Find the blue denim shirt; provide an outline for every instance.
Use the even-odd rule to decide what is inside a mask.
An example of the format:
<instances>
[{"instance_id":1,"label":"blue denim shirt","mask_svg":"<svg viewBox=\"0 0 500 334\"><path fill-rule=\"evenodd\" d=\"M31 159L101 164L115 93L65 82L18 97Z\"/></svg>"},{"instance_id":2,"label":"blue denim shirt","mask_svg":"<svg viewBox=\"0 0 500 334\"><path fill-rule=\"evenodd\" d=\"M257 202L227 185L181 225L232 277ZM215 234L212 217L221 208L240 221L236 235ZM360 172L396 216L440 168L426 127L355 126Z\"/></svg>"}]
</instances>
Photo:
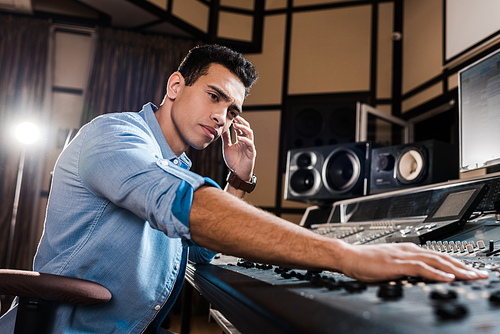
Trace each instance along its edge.
<instances>
[{"instance_id":1,"label":"blue denim shirt","mask_svg":"<svg viewBox=\"0 0 500 334\"><path fill-rule=\"evenodd\" d=\"M211 262L215 253L194 244L191 239L188 221L193 192L204 184L216 185L214 181L202 177L188 170L191 164L185 153L178 158L170 148L154 115L157 107L148 103L140 113L109 114L98 117L83 127L73 141L62 153L56 162L44 229L34 263L35 271L78 277L100 283L109 289L113 297L109 303L91 306L62 305L58 308L54 333L142 333L148 325L157 328L177 297L184 278L188 249L190 260L199 263ZM2 328L8 321L8 315L0 320L0 333L10 333Z\"/></svg>"}]
</instances>

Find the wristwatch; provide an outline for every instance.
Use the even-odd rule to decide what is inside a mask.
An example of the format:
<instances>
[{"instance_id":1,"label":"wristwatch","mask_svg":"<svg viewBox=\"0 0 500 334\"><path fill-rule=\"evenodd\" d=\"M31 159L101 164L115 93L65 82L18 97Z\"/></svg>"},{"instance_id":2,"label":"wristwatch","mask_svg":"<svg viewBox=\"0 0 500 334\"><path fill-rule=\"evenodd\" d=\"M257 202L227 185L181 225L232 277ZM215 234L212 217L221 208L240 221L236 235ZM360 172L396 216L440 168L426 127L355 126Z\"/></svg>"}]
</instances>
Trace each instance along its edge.
<instances>
[{"instance_id":1,"label":"wristwatch","mask_svg":"<svg viewBox=\"0 0 500 334\"><path fill-rule=\"evenodd\" d=\"M248 193L251 193L254 189L256 185L257 179L255 175L252 175L252 180L251 182L242 180L238 176L234 171L230 170L230 171L227 176L226 181L233 187L244 191Z\"/></svg>"}]
</instances>

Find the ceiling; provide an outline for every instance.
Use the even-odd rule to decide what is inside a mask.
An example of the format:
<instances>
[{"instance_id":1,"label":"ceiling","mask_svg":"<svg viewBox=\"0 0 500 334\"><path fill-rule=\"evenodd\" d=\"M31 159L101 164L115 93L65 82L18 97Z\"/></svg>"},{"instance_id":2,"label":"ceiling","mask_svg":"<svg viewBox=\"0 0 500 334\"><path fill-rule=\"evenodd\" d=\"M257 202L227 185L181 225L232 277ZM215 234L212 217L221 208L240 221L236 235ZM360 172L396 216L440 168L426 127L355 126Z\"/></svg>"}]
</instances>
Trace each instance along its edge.
<instances>
[{"instance_id":1,"label":"ceiling","mask_svg":"<svg viewBox=\"0 0 500 334\"><path fill-rule=\"evenodd\" d=\"M254 8L248 9L226 7L220 5L220 1L202 0L190 0L190 4L206 11L207 15L207 29L201 29L195 25L172 14L173 0L42 0L0 0L0 11L16 12L50 19L56 23L66 23L90 26L107 26L137 31L147 33L153 33L164 34L209 42L221 43L232 47L242 52L261 52L264 0L253 0ZM246 41L217 37L218 13L219 11L228 11L251 17L253 21L252 34L252 41ZM165 3L162 7L154 3ZM186 6L187 2L182 5Z\"/></svg>"}]
</instances>

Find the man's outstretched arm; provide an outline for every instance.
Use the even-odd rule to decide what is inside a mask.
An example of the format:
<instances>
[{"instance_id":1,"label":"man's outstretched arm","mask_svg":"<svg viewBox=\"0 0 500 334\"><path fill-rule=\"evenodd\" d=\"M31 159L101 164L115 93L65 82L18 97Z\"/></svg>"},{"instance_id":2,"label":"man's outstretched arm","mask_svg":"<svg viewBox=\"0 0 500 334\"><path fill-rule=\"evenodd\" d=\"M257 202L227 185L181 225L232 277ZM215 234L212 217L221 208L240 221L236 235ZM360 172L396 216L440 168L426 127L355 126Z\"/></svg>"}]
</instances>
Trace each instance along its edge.
<instances>
[{"instance_id":1,"label":"man's outstretched arm","mask_svg":"<svg viewBox=\"0 0 500 334\"><path fill-rule=\"evenodd\" d=\"M234 196L215 188L205 186L195 191L190 216L191 239L199 245L212 250L258 262L267 263L300 269L316 269L338 271L351 277L365 281L379 281L409 276L418 276L439 281L450 281L454 279L467 279L488 278L487 273L475 270L448 256L420 248L413 244L390 244L354 246L340 240L322 236L252 206Z\"/></svg>"}]
</instances>

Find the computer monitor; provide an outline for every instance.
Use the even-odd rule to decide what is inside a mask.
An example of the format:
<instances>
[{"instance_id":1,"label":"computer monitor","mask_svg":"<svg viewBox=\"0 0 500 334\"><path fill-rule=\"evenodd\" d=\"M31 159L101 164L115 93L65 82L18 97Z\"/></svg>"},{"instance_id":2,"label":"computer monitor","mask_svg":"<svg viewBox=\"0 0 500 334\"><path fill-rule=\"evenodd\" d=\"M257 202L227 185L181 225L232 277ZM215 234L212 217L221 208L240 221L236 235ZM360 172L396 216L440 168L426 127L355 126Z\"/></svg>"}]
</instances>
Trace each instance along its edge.
<instances>
[{"instance_id":1,"label":"computer monitor","mask_svg":"<svg viewBox=\"0 0 500 334\"><path fill-rule=\"evenodd\" d=\"M459 71L459 103L460 171L464 172L481 168L491 167L500 165L500 48L498 50Z\"/></svg>"}]
</instances>

